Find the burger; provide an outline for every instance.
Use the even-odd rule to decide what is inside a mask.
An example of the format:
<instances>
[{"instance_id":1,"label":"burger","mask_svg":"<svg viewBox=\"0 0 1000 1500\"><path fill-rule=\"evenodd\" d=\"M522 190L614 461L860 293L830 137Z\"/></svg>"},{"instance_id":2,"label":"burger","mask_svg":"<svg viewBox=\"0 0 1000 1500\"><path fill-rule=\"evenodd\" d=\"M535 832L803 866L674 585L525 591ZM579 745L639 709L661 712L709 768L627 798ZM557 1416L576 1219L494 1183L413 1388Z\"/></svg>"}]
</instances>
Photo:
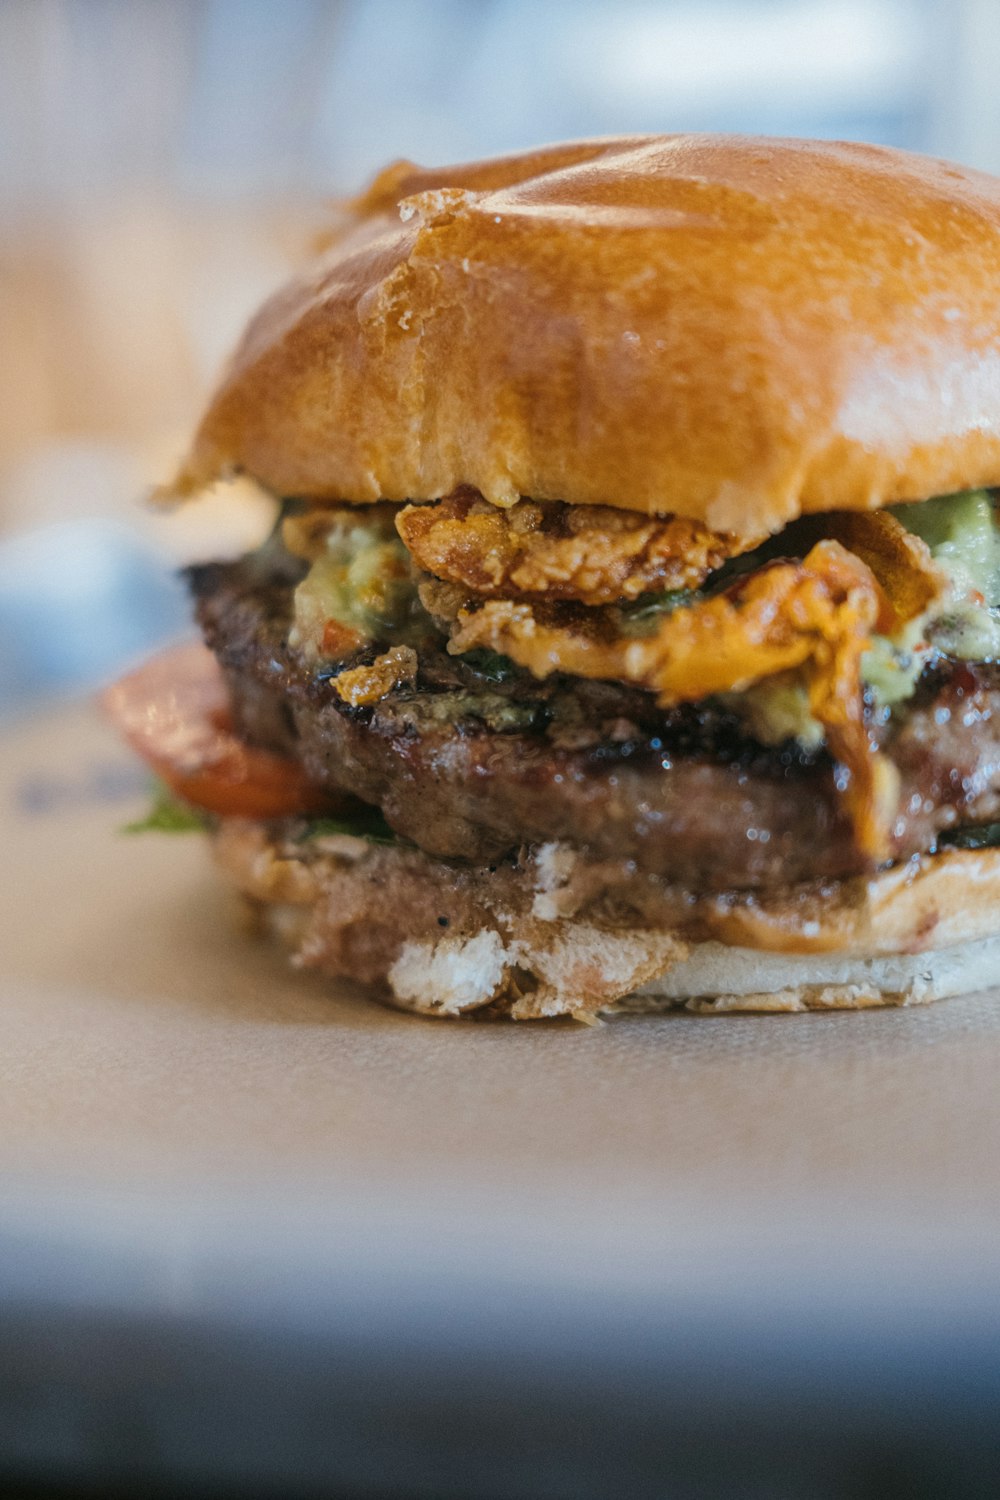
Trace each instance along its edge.
<instances>
[{"instance_id":1,"label":"burger","mask_svg":"<svg viewBox=\"0 0 1000 1500\"><path fill-rule=\"evenodd\" d=\"M1000 485L1000 180L936 160L860 144L695 135L594 140L435 171L397 162L348 206L316 258L251 321L169 492L182 500L235 473L249 476L281 502L274 533L252 554L187 570L204 644L162 657L111 689L107 702L125 734L209 831L216 864L302 964L357 982L406 1009L443 1017L479 1011L526 1019L620 1009L789 1010L910 1003L984 988L1000 973L1000 531L994 486Z\"/></svg>"}]
</instances>

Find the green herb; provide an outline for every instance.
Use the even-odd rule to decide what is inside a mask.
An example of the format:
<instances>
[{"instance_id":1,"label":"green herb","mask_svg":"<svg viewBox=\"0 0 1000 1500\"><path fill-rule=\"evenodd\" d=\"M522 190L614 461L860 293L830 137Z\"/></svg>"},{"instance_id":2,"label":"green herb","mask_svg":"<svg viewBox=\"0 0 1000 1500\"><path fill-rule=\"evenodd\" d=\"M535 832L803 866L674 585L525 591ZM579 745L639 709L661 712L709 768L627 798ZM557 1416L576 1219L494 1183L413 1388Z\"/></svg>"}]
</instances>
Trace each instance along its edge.
<instances>
[{"instance_id":1,"label":"green herb","mask_svg":"<svg viewBox=\"0 0 1000 1500\"><path fill-rule=\"evenodd\" d=\"M690 604L696 596L696 590L676 589L641 595L633 605L627 606L622 610L622 627L625 634L639 636L651 633L661 616L671 613L674 609Z\"/></svg>"},{"instance_id":2,"label":"green herb","mask_svg":"<svg viewBox=\"0 0 1000 1500\"><path fill-rule=\"evenodd\" d=\"M386 822L379 809L366 807L351 816L342 818L326 817L311 819L297 837L297 843L332 836L347 836L364 839L372 843L387 845L397 842L397 837Z\"/></svg>"},{"instance_id":3,"label":"green herb","mask_svg":"<svg viewBox=\"0 0 1000 1500\"><path fill-rule=\"evenodd\" d=\"M151 832L182 833L203 832L208 825L208 819L204 813L177 798L169 788L161 783L154 783L152 790L152 803L145 816L127 824L121 829L122 833L131 834Z\"/></svg>"},{"instance_id":4,"label":"green herb","mask_svg":"<svg viewBox=\"0 0 1000 1500\"><path fill-rule=\"evenodd\" d=\"M939 846L964 850L978 850L1000 846L1000 822L982 825L962 827L943 835L939 841Z\"/></svg>"},{"instance_id":5,"label":"green herb","mask_svg":"<svg viewBox=\"0 0 1000 1500\"><path fill-rule=\"evenodd\" d=\"M480 675L494 682L504 682L517 675L519 668L506 656L490 650L478 648L463 654L462 661Z\"/></svg>"}]
</instances>

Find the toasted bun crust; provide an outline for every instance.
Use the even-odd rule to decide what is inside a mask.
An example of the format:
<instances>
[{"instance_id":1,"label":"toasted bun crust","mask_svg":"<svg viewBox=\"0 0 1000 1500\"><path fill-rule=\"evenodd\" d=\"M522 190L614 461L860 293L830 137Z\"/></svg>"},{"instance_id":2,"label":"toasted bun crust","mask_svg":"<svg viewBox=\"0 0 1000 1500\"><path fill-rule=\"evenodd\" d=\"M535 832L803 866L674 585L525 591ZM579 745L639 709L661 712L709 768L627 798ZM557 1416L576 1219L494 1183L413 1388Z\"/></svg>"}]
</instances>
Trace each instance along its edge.
<instances>
[{"instance_id":1,"label":"toasted bun crust","mask_svg":"<svg viewBox=\"0 0 1000 1500\"><path fill-rule=\"evenodd\" d=\"M318 841L285 840L277 826L225 819L213 839L214 858L225 876L251 901L268 929L292 949L295 963L372 985L397 1007L429 1015L452 1016L487 1008L523 1020L569 1014L582 1019L608 1009L655 1010L681 1005L700 1011L857 1008L915 1003L978 990L994 982L1000 958L1000 850L958 851L918 860L875 877L771 894L764 905L750 893L694 898L678 890L656 921L625 925L621 903L597 898L584 858L563 845L544 845L516 866L490 870L449 865L408 845L376 846L344 835Z\"/></svg>"},{"instance_id":2,"label":"toasted bun crust","mask_svg":"<svg viewBox=\"0 0 1000 1500\"><path fill-rule=\"evenodd\" d=\"M432 170L396 163L348 210L343 230L323 255L265 306L252 323L206 415L176 489L186 492L238 469L282 495L366 501L436 499L466 482L502 506L522 495L690 516L718 530L748 535L775 530L800 513L832 508L862 509L1000 481L1000 181L976 172L893 150L854 144L694 135L587 141L472 165Z\"/></svg>"}]
</instances>

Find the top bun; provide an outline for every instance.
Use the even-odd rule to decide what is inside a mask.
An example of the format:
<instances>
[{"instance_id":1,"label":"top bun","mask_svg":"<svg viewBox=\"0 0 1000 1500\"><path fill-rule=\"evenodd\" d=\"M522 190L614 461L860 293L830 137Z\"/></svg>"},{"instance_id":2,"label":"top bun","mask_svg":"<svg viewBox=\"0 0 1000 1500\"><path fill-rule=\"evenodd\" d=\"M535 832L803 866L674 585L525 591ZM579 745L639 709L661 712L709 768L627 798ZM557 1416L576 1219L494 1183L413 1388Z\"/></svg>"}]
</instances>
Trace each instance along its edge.
<instances>
[{"instance_id":1,"label":"top bun","mask_svg":"<svg viewBox=\"0 0 1000 1500\"><path fill-rule=\"evenodd\" d=\"M885 148L843 143L688 135L579 142L477 164L429 170L398 162L346 209L346 222L331 247L257 313L208 410L176 487L181 493L240 469L280 495L355 501L435 499L466 483L500 506L525 496L689 516L715 529L749 536L775 530L804 511L866 508L1000 482L1000 181L977 172Z\"/></svg>"}]
</instances>

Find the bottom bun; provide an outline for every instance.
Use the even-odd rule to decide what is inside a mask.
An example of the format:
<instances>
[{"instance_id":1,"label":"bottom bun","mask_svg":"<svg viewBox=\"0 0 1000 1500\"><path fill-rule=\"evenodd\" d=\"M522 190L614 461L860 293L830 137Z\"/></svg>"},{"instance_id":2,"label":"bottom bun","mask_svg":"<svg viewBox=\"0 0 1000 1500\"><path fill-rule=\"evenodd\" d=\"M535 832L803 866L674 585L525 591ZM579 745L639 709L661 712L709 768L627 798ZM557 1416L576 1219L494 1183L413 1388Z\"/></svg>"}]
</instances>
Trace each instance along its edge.
<instances>
[{"instance_id":1,"label":"bottom bun","mask_svg":"<svg viewBox=\"0 0 1000 1500\"><path fill-rule=\"evenodd\" d=\"M619 1000L617 1008L645 1012L681 1006L705 1014L746 1011L783 1012L920 1004L988 988L1000 974L1000 936L994 936L910 955L844 957L769 953L758 950L731 947L712 941L695 944L686 958L635 994Z\"/></svg>"},{"instance_id":2,"label":"bottom bun","mask_svg":"<svg viewBox=\"0 0 1000 1500\"><path fill-rule=\"evenodd\" d=\"M1000 850L950 851L868 878L768 893L726 892L700 896L638 876L628 866L591 862L566 846L548 844L490 869L447 864L403 843L381 844L341 833L315 838L301 824L262 824L230 818L211 835L216 863L257 912L263 926L292 950L294 964L360 982L400 1009L446 1017L482 1010L527 1020L568 1014L583 1021L605 1011L647 1012L679 1007L702 1013L852 1009L920 1003L984 989L1000 972Z\"/></svg>"}]
</instances>

